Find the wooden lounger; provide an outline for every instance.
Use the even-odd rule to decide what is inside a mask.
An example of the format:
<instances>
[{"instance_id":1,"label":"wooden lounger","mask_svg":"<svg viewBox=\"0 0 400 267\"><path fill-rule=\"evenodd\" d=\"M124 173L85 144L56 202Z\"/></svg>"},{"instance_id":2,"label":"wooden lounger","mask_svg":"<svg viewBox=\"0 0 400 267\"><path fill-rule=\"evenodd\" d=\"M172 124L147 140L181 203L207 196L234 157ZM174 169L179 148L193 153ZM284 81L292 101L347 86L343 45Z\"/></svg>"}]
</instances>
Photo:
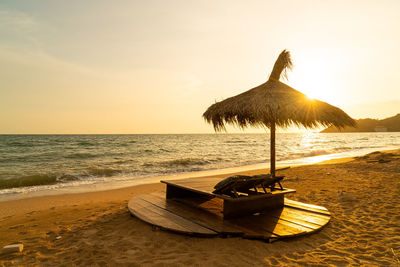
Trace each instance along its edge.
<instances>
[{"instance_id":1,"label":"wooden lounger","mask_svg":"<svg viewBox=\"0 0 400 267\"><path fill-rule=\"evenodd\" d=\"M285 176L280 176L273 178L269 175L262 174L262 175L249 176L243 175L238 175L232 176L220 182L214 187L215 189L212 193L217 194L225 195L233 197L248 196L259 194L258 188L261 187L263 191L263 193L267 194L267 187L271 192L278 189L283 191L283 188L280 182ZM275 188L276 182L280 188Z\"/></svg>"},{"instance_id":2,"label":"wooden lounger","mask_svg":"<svg viewBox=\"0 0 400 267\"><path fill-rule=\"evenodd\" d=\"M178 180L166 180L160 182L167 184L166 197L168 199L178 199L183 200L206 198L210 199L215 198L220 198L223 202L223 208L222 213L224 218L229 218L238 217L269 209L280 208L284 206L284 194L296 192L295 190L282 188L271 190L271 192L264 192L254 191L254 186L259 184L262 188L262 183L267 181L257 177L252 180L241 183L235 183L225 188L236 188L239 197L229 195L228 193L215 192L214 185L220 182L220 178L214 177L210 177L208 178L194 178ZM242 191L246 191L248 187L247 195L243 195L240 197Z\"/></svg>"}]
</instances>

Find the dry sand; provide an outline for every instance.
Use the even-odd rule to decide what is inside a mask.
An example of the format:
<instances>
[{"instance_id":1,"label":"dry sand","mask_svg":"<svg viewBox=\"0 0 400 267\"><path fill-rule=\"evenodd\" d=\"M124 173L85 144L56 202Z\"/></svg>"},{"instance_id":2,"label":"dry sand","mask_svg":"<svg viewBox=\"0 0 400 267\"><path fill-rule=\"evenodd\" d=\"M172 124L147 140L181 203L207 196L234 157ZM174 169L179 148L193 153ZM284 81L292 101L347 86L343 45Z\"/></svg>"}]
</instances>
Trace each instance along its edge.
<instances>
[{"instance_id":1,"label":"dry sand","mask_svg":"<svg viewBox=\"0 0 400 267\"><path fill-rule=\"evenodd\" d=\"M345 162L304 166L289 169L281 172L286 176L283 186L296 189L297 193L289 197L295 200L325 206L332 213L332 221L321 231L311 235L277 242L270 244L259 241L236 238L197 238L154 229L149 225L130 215L127 209L127 201L135 195L165 189L163 184L151 184L107 191L33 198L0 203L0 247L20 241L24 244L24 250L21 254L0 255L0 264L5 266L14 265L67 266L208 266L251 266L255 265L324 266L399 266L400 244L400 150L389 153L374 153ZM260 173L260 169L243 174Z\"/></svg>"}]
</instances>

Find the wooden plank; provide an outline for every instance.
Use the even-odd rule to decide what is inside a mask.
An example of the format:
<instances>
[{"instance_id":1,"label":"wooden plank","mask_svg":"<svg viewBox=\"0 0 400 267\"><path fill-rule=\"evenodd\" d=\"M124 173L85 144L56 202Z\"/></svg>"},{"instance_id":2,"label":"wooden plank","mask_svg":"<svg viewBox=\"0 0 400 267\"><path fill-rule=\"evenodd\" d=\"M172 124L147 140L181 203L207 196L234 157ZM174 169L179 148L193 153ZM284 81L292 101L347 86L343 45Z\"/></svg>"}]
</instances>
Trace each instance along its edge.
<instances>
[{"instance_id":1,"label":"wooden plank","mask_svg":"<svg viewBox=\"0 0 400 267\"><path fill-rule=\"evenodd\" d=\"M152 224L160 227L165 229L172 230L188 234L197 234L209 236L217 235L216 232L202 226L194 223L180 216L170 212L166 210L156 206L142 199L142 196L139 196L132 199L129 203L129 210L136 216Z\"/></svg>"},{"instance_id":2,"label":"wooden plank","mask_svg":"<svg viewBox=\"0 0 400 267\"><path fill-rule=\"evenodd\" d=\"M311 232L315 230L315 228L308 227L303 225L279 218L278 220L278 224L281 224L287 226L285 227L290 227L289 230L290 231L294 234L292 235L298 235L307 233Z\"/></svg>"},{"instance_id":3,"label":"wooden plank","mask_svg":"<svg viewBox=\"0 0 400 267\"><path fill-rule=\"evenodd\" d=\"M159 224L158 224L160 227L167 228L166 225L172 224L173 226L172 230L175 230L177 225L186 229L184 232L188 234L193 234L207 236L214 236L218 234L216 232L193 223L192 222L180 217L180 216L172 214L171 213L161 209L155 208L155 206L154 206L149 209L149 207L147 207L143 208L143 211L147 213L150 209L154 214L152 215L160 219Z\"/></svg>"},{"instance_id":4,"label":"wooden plank","mask_svg":"<svg viewBox=\"0 0 400 267\"><path fill-rule=\"evenodd\" d=\"M326 215L330 216L330 215L329 211L325 210L317 209L319 208L308 207L304 205L289 201L285 201L285 206L302 210L319 214Z\"/></svg>"},{"instance_id":5,"label":"wooden plank","mask_svg":"<svg viewBox=\"0 0 400 267\"><path fill-rule=\"evenodd\" d=\"M277 223L278 219L267 215L262 216L248 216L240 218L230 219L229 221L234 224L250 230L251 231L258 233L264 237L262 238L271 238L275 237L277 238L281 237L290 236L294 234L289 227L287 227L281 224ZM251 238L251 234L249 234L245 230L244 237L250 236Z\"/></svg>"},{"instance_id":6,"label":"wooden plank","mask_svg":"<svg viewBox=\"0 0 400 267\"><path fill-rule=\"evenodd\" d=\"M284 220L279 217L280 218L273 218L278 220L276 220L277 225L273 233L276 234L280 235L281 237L285 237L297 235L312 231L312 229L289 221ZM282 235L281 230L283 229L291 234Z\"/></svg>"},{"instance_id":7,"label":"wooden plank","mask_svg":"<svg viewBox=\"0 0 400 267\"><path fill-rule=\"evenodd\" d=\"M140 200L136 199L130 199L132 200L128 203L128 207L131 213L132 214L142 220L152 225L155 225L167 230L172 230L177 232L186 233L188 232L188 230L180 225L172 222L170 221L165 221L165 219L161 217L160 217L158 213L154 213L151 209L147 209L146 206L148 205L144 205Z\"/></svg>"},{"instance_id":8,"label":"wooden plank","mask_svg":"<svg viewBox=\"0 0 400 267\"><path fill-rule=\"evenodd\" d=\"M315 228L319 228L325 225L329 222L329 219L320 219L315 217L288 211L286 207L285 207L281 215L280 215L282 219L301 224L303 224L308 227Z\"/></svg>"},{"instance_id":9,"label":"wooden plank","mask_svg":"<svg viewBox=\"0 0 400 267\"><path fill-rule=\"evenodd\" d=\"M209 179L203 178L205 179L198 180L192 179L188 179L172 181L173 184L200 184L211 185L213 186L217 183L214 183L220 180L213 179Z\"/></svg>"},{"instance_id":10,"label":"wooden plank","mask_svg":"<svg viewBox=\"0 0 400 267\"><path fill-rule=\"evenodd\" d=\"M274 229L273 233L280 236L281 237L288 237L293 236L300 235L313 231L314 229L291 222L280 218L274 218L276 221L276 226Z\"/></svg>"},{"instance_id":11,"label":"wooden plank","mask_svg":"<svg viewBox=\"0 0 400 267\"><path fill-rule=\"evenodd\" d=\"M190 190L187 189L189 188L186 188L174 185L168 184L167 183L166 192L166 197L167 199L172 198L181 198L196 197L200 197L206 194L203 193L200 193L196 191Z\"/></svg>"},{"instance_id":12,"label":"wooden plank","mask_svg":"<svg viewBox=\"0 0 400 267\"><path fill-rule=\"evenodd\" d=\"M284 212L299 218L303 218L305 220L322 226L329 222L330 218L329 216L316 214L316 213L309 212L302 210L292 208L285 206L284 210L286 211Z\"/></svg>"},{"instance_id":13,"label":"wooden plank","mask_svg":"<svg viewBox=\"0 0 400 267\"><path fill-rule=\"evenodd\" d=\"M212 195L214 190L212 187L206 186L199 186L193 185L189 185L186 187L184 188L191 188L191 189L199 191L203 193L203 194L207 194Z\"/></svg>"},{"instance_id":14,"label":"wooden plank","mask_svg":"<svg viewBox=\"0 0 400 267\"><path fill-rule=\"evenodd\" d=\"M146 201L146 203L147 203L151 204L146 207L146 208L150 208L153 212L157 213L161 216L165 218L167 220L171 221L184 227L193 233L205 235L214 235L218 234L216 232L197 224L190 221L180 216L170 212L166 210L156 206ZM146 200L141 199L144 201Z\"/></svg>"},{"instance_id":15,"label":"wooden plank","mask_svg":"<svg viewBox=\"0 0 400 267\"><path fill-rule=\"evenodd\" d=\"M289 222L273 216L271 214L265 213L267 214L253 215L235 219L229 220L236 224L242 225L246 225L252 229L264 230L268 232L272 233L280 237L286 237L300 234L311 231L313 229Z\"/></svg>"},{"instance_id":16,"label":"wooden plank","mask_svg":"<svg viewBox=\"0 0 400 267\"><path fill-rule=\"evenodd\" d=\"M243 201L238 202L234 201L224 200L224 206L223 213L225 218L241 217L246 215L261 211L274 209L275 208L280 208L284 206L284 199L283 195L267 195L266 198L258 198L250 197Z\"/></svg>"},{"instance_id":17,"label":"wooden plank","mask_svg":"<svg viewBox=\"0 0 400 267\"><path fill-rule=\"evenodd\" d=\"M243 229L243 236L244 238L253 239L259 239L268 240L269 242L279 239L280 237L272 233L266 231L262 229L258 229L254 228L250 229L249 227L241 226L237 225L237 227L242 227Z\"/></svg>"},{"instance_id":18,"label":"wooden plank","mask_svg":"<svg viewBox=\"0 0 400 267\"><path fill-rule=\"evenodd\" d=\"M129 208L132 213L136 216L140 218L153 225L159 226L166 229L171 230L176 230L184 233L188 232L188 229L179 224L174 222L170 220L165 220L165 217L161 216L160 215L159 213L154 211L153 207L146 202L141 199L137 198L135 198L129 202Z\"/></svg>"},{"instance_id":19,"label":"wooden plank","mask_svg":"<svg viewBox=\"0 0 400 267\"><path fill-rule=\"evenodd\" d=\"M212 188L220 181L215 179L211 180L210 179L198 180L184 179L186 180L165 181L161 181L167 184L177 185L184 186L189 186L193 185L194 186L199 185L208 186L211 188Z\"/></svg>"},{"instance_id":20,"label":"wooden plank","mask_svg":"<svg viewBox=\"0 0 400 267\"><path fill-rule=\"evenodd\" d=\"M181 179L167 180L163 180L163 182L170 183L187 183L199 181L220 181L224 179L225 178L211 177L197 177L195 178L189 178Z\"/></svg>"},{"instance_id":21,"label":"wooden plank","mask_svg":"<svg viewBox=\"0 0 400 267\"><path fill-rule=\"evenodd\" d=\"M288 203L300 205L306 207L320 210L325 211L329 211L324 207L311 204L307 204L307 203L300 202L285 198L286 203Z\"/></svg>"},{"instance_id":22,"label":"wooden plank","mask_svg":"<svg viewBox=\"0 0 400 267\"><path fill-rule=\"evenodd\" d=\"M275 226L271 221L268 225L262 225L252 218L250 218L250 216L240 218L230 219L229 222L233 224L237 227L241 227L244 231L244 237L251 238L274 239L279 238L279 235L273 234L273 230Z\"/></svg>"},{"instance_id":23,"label":"wooden plank","mask_svg":"<svg viewBox=\"0 0 400 267\"><path fill-rule=\"evenodd\" d=\"M203 193L212 194L212 193L214 190L213 186L211 186L206 184L202 184L198 183L200 184L174 184L174 186L178 186L182 188L190 188L198 190L203 191Z\"/></svg>"},{"instance_id":24,"label":"wooden plank","mask_svg":"<svg viewBox=\"0 0 400 267\"><path fill-rule=\"evenodd\" d=\"M206 195L213 195L209 192L197 189L196 188L184 185L176 184L167 183L167 186L170 187L175 187L190 191L197 193L203 194Z\"/></svg>"},{"instance_id":25,"label":"wooden plank","mask_svg":"<svg viewBox=\"0 0 400 267\"><path fill-rule=\"evenodd\" d=\"M203 210L190 207L172 200L166 200L158 196L150 194L146 196L145 200L151 202L151 203L160 207L189 220L202 226L211 229L216 232L219 232L223 234L235 235L239 235L243 234L243 231L235 227L231 224L220 217L208 212L203 211Z\"/></svg>"},{"instance_id":26,"label":"wooden plank","mask_svg":"<svg viewBox=\"0 0 400 267\"><path fill-rule=\"evenodd\" d=\"M322 219L322 220L326 220L330 218L332 216L326 214L314 212L315 211L306 210L290 206L285 205L285 210L299 214L303 214L307 216L310 216Z\"/></svg>"},{"instance_id":27,"label":"wooden plank","mask_svg":"<svg viewBox=\"0 0 400 267\"><path fill-rule=\"evenodd\" d=\"M191 185L191 188L193 188L197 190L199 190L203 192L211 195L214 190L214 189L209 186L205 185L197 185L195 186Z\"/></svg>"},{"instance_id":28,"label":"wooden plank","mask_svg":"<svg viewBox=\"0 0 400 267\"><path fill-rule=\"evenodd\" d=\"M301 226L306 227L312 230L317 230L321 228L321 226L313 223L307 222L309 221L304 221L297 218L290 217L283 215L279 218L282 220L290 222L294 224L300 225Z\"/></svg>"},{"instance_id":29,"label":"wooden plank","mask_svg":"<svg viewBox=\"0 0 400 267\"><path fill-rule=\"evenodd\" d=\"M173 183L174 185L191 186L203 186L214 187L214 181L195 181L191 182L185 182Z\"/></svg>"},{"instance_id":30,"label":"wooden plank","mask_svg":"<svg viewBox=\"0 0 400 267\"><path fill-rule=\"evenodd\" d=\"M207 198L181 198L177 199L172 199L175 201L183 204L189 206L204 210L222 218L223 216L223 200L222 200L218 198L211 198L213 199Z\"/></svg>"},{"instance_id":31,"label":"wooden plank","mask_svg":"<svg viewBox=\"0 0 400 267\"><path fill-rule=\"evenodd\" d=\"M292 223L297 224L302 226L307 227L314 230L321 228L322 225L319 225L297 217L287 213L286 213L283 208L282 210L274 211L270 212L271 216L278 218L282 220L288 221Z\"/></svg>"}]
</instances>

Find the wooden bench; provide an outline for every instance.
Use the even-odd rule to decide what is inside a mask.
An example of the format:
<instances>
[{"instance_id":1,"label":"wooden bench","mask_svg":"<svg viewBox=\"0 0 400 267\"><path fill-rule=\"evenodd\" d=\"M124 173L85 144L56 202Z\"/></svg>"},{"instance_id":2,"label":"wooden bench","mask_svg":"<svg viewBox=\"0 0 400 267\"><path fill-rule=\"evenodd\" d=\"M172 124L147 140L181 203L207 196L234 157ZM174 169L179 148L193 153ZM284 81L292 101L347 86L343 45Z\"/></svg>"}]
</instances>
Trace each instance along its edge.
<instances>
[{"instance_id":1,"label":"wooden bench","mask_svg":"<svg viewBox=\"0 0 400 267\"><path fill-rule=\"evenodd\" d=\"M217 198L222 200L222 214L224 219L229 219L259 212L279 208L283 208L284 204L284 194L297 192L294 189L278 188L268 193L255 191L254 194L246 196L240 196L236 198L224 195L213 193L214 189L214 185L218 183L221 179L216 177L207 177L205 178L194 178L175 180L164 180L160 182L167 184L166 193L166 199L175 199L184 201L186 200L202 198L208 199Z\"/></svg>"}]
</instances>

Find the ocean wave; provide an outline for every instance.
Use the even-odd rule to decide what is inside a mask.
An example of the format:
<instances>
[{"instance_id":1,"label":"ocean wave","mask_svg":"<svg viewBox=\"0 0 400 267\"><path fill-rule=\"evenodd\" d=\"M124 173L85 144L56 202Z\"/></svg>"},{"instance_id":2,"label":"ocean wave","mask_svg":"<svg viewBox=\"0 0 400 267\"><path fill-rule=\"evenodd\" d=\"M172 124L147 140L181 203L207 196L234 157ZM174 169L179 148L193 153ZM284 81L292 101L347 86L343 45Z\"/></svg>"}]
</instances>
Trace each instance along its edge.
<instances>
[{"instance_id":1,"label":"ocean wave","mask_svg":"<svg viewBox=\"0 0 400 267\"><path fill-rule=\"evenodd\" d=\"M156 162L147 162L143 164L142 165L142 166L147 167L155 167L159 166L166 167L186 167L195 165L200 166L206 165L211 163L211 161L198 158L180 158L182 159L177 159L164 161Z\"/></svg>"},{"instance_id":2,"label":"ocean wave","mask_svg":"<svg viewBox=\"0 0 400 267\"><path fill-rule=\"evenodd\" d=\"M0 157L0 163L20 162L25 162L23 163L30 162L41 162L45 159L49 159L58 157L60 154L57 152L47 152L45 153L32 153L24 155L17 155L19 156L11 155L4 155Z\"/></svg>"},{"instance_id":3,"label":"ocean wave","mask_svg":"<svg viewBox=\"0 0 400 267\"><path fill-rule=\"evenodd\" d=\"M26 142L22 143L23 142L18 142L14 141L16 142L8 142L6 145L10 147L30 147L34 146L34 144Z\"/></svg>"},{"instance_id":4,"label":"ocean wave","mask_svg":"<svg viewBox=\"0 0 400 267\"><path fill-rule=\"evenodd\" d=\"M85 173L90 176L95 176L108 177L113 176L122 172L122 170L117 169L113 168L109 168L96 166L90 166L86 169Z\"/></svg>"},{"instance_id":5,"label":"ocean wave","mask_svg":"<svg viewBox=\"0 0 400 267\"><path fill-rule=\"evenodd\" d=\"M0 189L12 188L19 187L31 186L42 185L46 185L53 184L57 182L57 177L54 175L42 175L38 174L36 175L32 175L15 178L0 180Z\"/></svg>"},{"instance_id":6,"label":"ocean wave","mask_svg":"<svg viewBox=\"0 0 400 267\"><path fill-rule=\"evenodd\" d=\"M89 142L85 141L82 141L75 143L79 146L96 146L96 144Z\"/></svg>"},{"instance_id":7,"label":"ocean wave","mask_svg":"<svg viewBox=\"0 0 400 267\"><path fill-rule=\"evenodd\" d=\"M128 147L129 145L129 143L120 143L115 145L118 147Z\"/></svg>"},{"instance_id":8,"label":"ocean wave","mask_svg":"<svg viewBox=\"0 0 400 267\"><path fill-rule=\"evenodd\" d=\"M85 153L72 153L74 154L69 154L64 156L64 158L75 159L79 159L94 158L100 156L99 154Z\"/></svg>"},{"instance_id":9,"label":"ocean wave","mask_svg":"<svg viewBox=\"0 0 400 267\"><path fill-rule=\"evenodd\" d=\"M76 172L51 173L43 174L35 174L5 179L0 179L0 189L4 189L11 188L31 186L46 185L76 181L85 180L89 178L104 177L109 177L117 175L122 173L122 170L117 169L113 168L109 168L96 166L89 166L83 170ZM4 176L4 173L1 175Z\"/></svg>"},{"instance_id":10,"label":"ocean wave","mask_svg":"<svg viewBox=\"0 0 400 267\"><path fill-rule=\"evenodd\" d=\"M163 162L162 161L162 165L171 166L180 166L197 165L206 165L211 163L210 161L201 159L191 158L184 158L182 159L171 160Z\"/></svg>"},{"instance_id":11,"label":"ocean wave","mask_svg":"<svg viewBox=\"0 0 400 267\"><path fill-rule=\"evenodd\" d=\"M114 160L110 162L113 164L132 164L137 163L137 160L129 158L128 159L118 158L114 158Z\"/></svg>"},{"instance_id":12,"label":"ocean wave","mask_svg":"<svg viewBox=\"0 0 400 267\"><path fill-rule=\"evenodd\" d=\"M301 153L295 153L296 156L303 157L311 157L315 156L331 154L332 152L328 150L312 150L312 151Z\"/></svg>"}]
</instances>

